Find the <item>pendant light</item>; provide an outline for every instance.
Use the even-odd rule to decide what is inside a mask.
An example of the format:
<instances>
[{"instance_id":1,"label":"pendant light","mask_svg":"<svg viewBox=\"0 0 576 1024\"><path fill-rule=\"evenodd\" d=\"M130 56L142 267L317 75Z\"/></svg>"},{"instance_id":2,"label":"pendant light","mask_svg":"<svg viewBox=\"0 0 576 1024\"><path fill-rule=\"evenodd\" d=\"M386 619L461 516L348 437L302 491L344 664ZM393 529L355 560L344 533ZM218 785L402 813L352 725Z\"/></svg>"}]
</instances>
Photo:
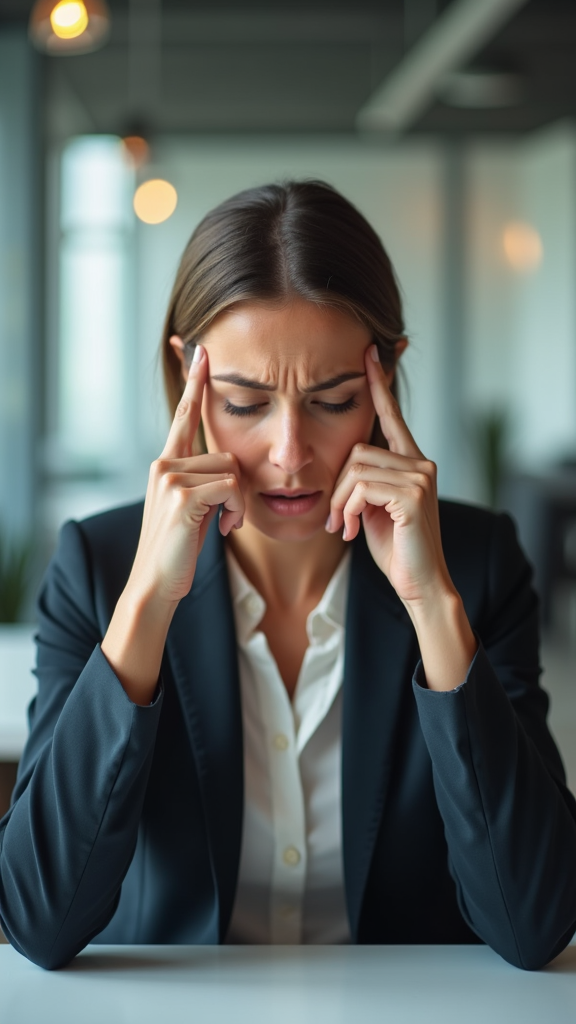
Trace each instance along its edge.
<instances>
[{"instance_id":1,"label":"pendant light","mask_svg":"<svg viewBox=\"0 0 576 1024\"><path fill-rule=\"evenodd\" d=\"M55 56L84 54L99 49L107 40L110 29L110 16L105 0L37 0L32 10L29 25L29 36L34 46L43 52Z\"/></svg>"},{"instance_id":2,"label":"pendant light","mask_svg":"<svg viewBox=\"0 0 576 1024\"><path fill-rule=\"evenodd\" d=\"M151 179L142 183L136 190L133 201L134 210L139 219L143 222L150 225L156 225L164 222L174 213L178 200L177 192L173 185L164 179Z\"/></svg>"}]
</instances>

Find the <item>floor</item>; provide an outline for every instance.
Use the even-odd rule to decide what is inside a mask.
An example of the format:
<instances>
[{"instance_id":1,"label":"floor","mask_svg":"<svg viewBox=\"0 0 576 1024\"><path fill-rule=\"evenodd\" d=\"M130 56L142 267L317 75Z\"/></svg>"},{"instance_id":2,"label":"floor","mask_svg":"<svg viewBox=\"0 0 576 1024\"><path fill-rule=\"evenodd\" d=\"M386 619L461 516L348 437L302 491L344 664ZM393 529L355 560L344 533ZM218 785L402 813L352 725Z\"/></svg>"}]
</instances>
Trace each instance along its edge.
<instances>
[{"instance_id":1,"label":"floor","mask_svg":"<svg viewBox=\"0 0 576 1024\"><path fill-rule=\"evenodd\" d=\"M551 698L551 706L549 718L550 726L563 758L570 788L576 795L576 630L572 621L559 619L554 631L546 636L542 648L542 664L544 668L543 683ZM15 774L15 765L0 764L0 816L6 809ZM5 941L0 930L0 942ZM576 619L576 614L570 613L572 618Z\"/></svg>"}]
</instances>

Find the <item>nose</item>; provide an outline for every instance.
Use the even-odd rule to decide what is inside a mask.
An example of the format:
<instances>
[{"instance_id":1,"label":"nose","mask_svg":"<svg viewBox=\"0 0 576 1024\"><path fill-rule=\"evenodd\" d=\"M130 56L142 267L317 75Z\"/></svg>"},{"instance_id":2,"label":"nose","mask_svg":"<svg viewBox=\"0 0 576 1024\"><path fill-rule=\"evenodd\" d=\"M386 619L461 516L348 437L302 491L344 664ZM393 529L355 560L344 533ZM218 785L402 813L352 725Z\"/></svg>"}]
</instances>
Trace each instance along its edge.
<instances>
[{"instance_id":1,"label":"nose","mask_svg":"<svg viewBox=\"0 0 576 1024\"><path fill-rule=\"evenodd\" d=\"M302 420L302 415L297 408L280 410L269 425L271 431L270 440L269 459L272 464L292 475L296 474L313 460L312 448Z\"/></svg>"}]
</instances>

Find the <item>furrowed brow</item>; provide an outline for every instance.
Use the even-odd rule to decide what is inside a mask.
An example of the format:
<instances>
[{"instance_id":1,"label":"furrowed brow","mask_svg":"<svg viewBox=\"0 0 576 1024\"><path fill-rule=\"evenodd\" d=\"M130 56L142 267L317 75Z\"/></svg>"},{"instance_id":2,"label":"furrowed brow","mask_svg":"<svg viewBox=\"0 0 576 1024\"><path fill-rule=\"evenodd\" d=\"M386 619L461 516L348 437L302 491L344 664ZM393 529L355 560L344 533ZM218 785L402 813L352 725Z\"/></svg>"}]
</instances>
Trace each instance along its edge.
<instances>
[{"instance_id":1,"label":"furrowed brow","mask_svg":"<svg viewBox=\"0 0 576 1024\"><path fill-rule=\"evenodd\" d=\"M245 378L241 375L232 373L232 374L213 375L211 379L230 383L245 388L268 391L272 391L276 390L275 385L268 385L252 380Z\"/></svg>"},{"instance_id":2,"label":"furrowed brow","mask_svg":"<svg viewBox=\"0 0 576 1024\"><path fill-rule=\"evenodd\" d=\"M257 381L246 378L238 374L233 374L221 374L212 376L212 380L217 380L233 384L240 387L268 391L276 391L275 385L267 385ZM365 377L365 373L361 372L351 372L342 374L304 389L304 393L313 393L334 388L350 380Z\"/></svg>"},{"instance_id":3,"label":"furrowed brow","mask_svg":"<svg viewBox=\"0 0 576 1024\"><path fill-rule=\"evenodd\" d=\"M362 372L353 372L351 373L344 373L320 383L311 386L304 389L305 393L312 393L324 390L335 388L341 384L353 379L361 378L366 376L366 374Z\"/></svg>"}]
</instances>

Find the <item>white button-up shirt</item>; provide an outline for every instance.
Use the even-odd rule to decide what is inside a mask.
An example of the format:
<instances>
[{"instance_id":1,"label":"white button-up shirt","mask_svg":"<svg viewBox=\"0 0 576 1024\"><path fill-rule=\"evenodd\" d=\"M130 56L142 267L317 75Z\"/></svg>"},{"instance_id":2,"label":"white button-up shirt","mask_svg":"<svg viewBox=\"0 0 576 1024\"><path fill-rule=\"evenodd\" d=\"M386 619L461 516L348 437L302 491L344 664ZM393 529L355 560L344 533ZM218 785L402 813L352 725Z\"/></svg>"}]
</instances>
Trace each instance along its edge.
<instances>
[{"instance_id":1,"label":"white button-up shirt","mask_svg":"<svg viewBox=\"0 0 576 1024\"><path fill-rule=\"evenodd\" d=\"M228 548L227 556L237 635L244 739L244 823L238 883L227 943L343 943L351 941L344 897L341 814L341 720L344 655L344 629L349 576L350 552L344 556L317 607L307 617L307 631L309 642L291 702L263 632L257 628L265 613L266 603L247 578Z\"/></svg>"}]
</instances>

